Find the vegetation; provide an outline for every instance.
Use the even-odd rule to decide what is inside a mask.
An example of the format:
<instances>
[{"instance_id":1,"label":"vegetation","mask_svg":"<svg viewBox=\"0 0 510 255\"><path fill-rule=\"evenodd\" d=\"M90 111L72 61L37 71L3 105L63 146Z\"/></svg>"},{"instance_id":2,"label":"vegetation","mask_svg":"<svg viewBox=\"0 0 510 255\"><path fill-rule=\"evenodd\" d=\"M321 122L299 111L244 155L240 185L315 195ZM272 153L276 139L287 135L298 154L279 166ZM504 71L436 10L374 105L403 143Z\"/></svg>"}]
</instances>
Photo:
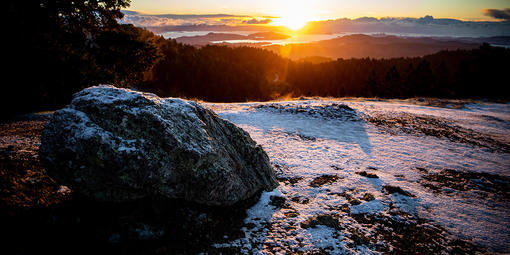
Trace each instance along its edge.
<instances>
[{"instance_id":1,"label":"vegetation","mask_svg":"<svg viewBox=\"0 0 510 255\"><path fill-rule=\"evenodd\" d=\"M3 114L12 114L37 110L55 109L69 103L72 94L88 86L103 84L112 84L122 87L132 87L156 93L161 96L178 96L216 102L227 102L257 100L269 100L283 96L380 97L386 98L429 97L509 99L507 77L505 68L510 58L510 49L492 47L486 44L475 50L444 51L423 57L384 59L341 59L326 62L292 61L268 50L245 47L210 46L196 47L180 44L173 40L167 40L146 30L116 22L122 15L120 9L128 6L130 0L101 0L85 1L38 0L22 1L8 0L8 20L20 21L7 28L8 48L6 72L11 79L4 83L0 99Z\"/></svg>"},{"instance_id":2,"label":"vegetation","mask_svg":"<svg viewBox=\"0 0 510 255\"><path fill-rule=\"evenodd\" d=\"M505 92L509 89L506 75L506 64L510 58L510 49L494 47L484 44L479 49L469 50L444 51L422 57L385 59L339 59L335 61L314 64L307 61L292 61L265 50L247 47L207 46L200 48L178 44L171 40L161 40L164 58L155 65L142 88L156 93L162 96L178 96L196 98L208 101L224 102L273 99L282 96L378 97L385 98L432 97L455 98L467 98L510 99L510 94Z\"/></svg>"},{"instance_id":3,"label":"vegetation","mask_svg":"<svg viewBox=\"0 0 510 255\"><path fill-rule=\"evenodd\" d=\"M25 1L7 0L7 20L13 21L7 28L7 75L12 78L2 85L1 108L7 114L36 110L56 108L69 103L71 95L85 87L102 83L113 83L119 86L129 86L142 80L141 74L150 68L158 58L157 49L152 42L153 34L130 25L121 25L116 21L122 17L121 9L129 6L129 0L76 0L72 1L56 0L29 0Z\"/></svg>"}]
</instances>

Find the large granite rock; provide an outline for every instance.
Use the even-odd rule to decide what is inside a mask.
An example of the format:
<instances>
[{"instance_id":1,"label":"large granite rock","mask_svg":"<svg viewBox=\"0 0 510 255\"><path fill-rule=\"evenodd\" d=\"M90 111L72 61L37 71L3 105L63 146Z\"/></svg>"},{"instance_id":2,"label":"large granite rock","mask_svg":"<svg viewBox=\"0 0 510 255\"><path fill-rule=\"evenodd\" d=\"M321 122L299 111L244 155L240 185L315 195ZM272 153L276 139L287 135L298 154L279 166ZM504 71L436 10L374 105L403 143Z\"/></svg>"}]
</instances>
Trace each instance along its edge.
<instances>
[{"instance_id":1,"label":"large granite rock","mask_svg":"<svg viewBox=\"0 0 510 255\"><path fill-rule=\"evenodd\" d=\"M47 167L48 174L80 194L94 200L115 202L130 201L154 195L178 199L208 205L230 205L250 197L262 190L271 190L277 186L274 173L269 163L267 154L250 137L248 133L226 120L219 117L213 112L194 102L173 98L160 98L155 95L107 86L98 86L83 90L75 95L70 105L63 109L56 111L43 132L39 154L42 161Z\"/></svg>"}]
</instances>

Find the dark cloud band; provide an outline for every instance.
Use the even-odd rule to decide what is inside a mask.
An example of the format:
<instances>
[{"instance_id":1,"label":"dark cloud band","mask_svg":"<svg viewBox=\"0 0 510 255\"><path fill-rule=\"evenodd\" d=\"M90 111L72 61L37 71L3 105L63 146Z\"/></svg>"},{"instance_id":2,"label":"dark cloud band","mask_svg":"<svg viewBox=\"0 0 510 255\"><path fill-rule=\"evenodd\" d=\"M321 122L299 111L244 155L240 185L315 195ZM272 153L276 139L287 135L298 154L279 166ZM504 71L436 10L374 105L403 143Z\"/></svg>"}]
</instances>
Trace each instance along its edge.
<instances>
[{"instance_id":1,"label":"dark cloud band","mask_svg":"<svg viewBox=\"0 0 510 255\"><path fill-rule=\"evenodd\" d=\"M502 10L498 9L484 9L483 11L484 15L495 18L495 19L510 20L510 8L507 8Z\"/></svg>"},{"instance_id":2,"label":"dark cloud band","mask_svg":"<svg viewBox=\"0 0 510 255\"><path fill-rule=\"evenodd\" d=\"M257 19L253 18L253 19L243 21L244 24L268 24L273 20L269 19L259 19L261 20Z\"/></svg>"}]
</instances>

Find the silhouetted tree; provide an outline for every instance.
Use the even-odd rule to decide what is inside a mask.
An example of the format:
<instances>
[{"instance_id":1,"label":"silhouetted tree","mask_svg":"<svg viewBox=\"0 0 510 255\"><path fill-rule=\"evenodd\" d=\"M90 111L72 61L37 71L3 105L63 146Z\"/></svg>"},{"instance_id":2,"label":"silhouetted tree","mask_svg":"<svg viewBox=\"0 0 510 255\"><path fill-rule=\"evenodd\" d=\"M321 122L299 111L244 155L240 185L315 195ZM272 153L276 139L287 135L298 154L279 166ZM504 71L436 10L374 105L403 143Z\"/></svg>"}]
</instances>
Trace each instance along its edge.
<instances>
[{"instance_id":1,"label":"silhouetted tree","mask_svg":"<svg viewBox=\"0 0 510 255\"><path fill-rule=\"evenodd\" d=\"M505 64L510 58L510 49L483 46L479 49L469 50L445 51L423 57L388 59L343 59L317 64L306 62L295 62L281 57L265 50L247 47L206 46L200 48L179 44L172 40L159 39L164 57L152 70L143 88L164 96L181 96L212 101L226 101L267 100L279 95L304 96L352 96L398 98L421 96L444 97L465 97L508 98L509 93L501 93L509 86L501 80L506 80Z\"/></svg>"},{"instance_id":2,"label":"silhouetted tree","mask_svg":"<svg viewBox=\"0 0 510 255\"><path fill-rule=\"evenodd\" d=\"M153 62L157 60L157 49L146 36L147 31L127 25L121 25L116 21L122 17L121 9L129 6L129 0L75 0L71 1L55 0L9 0L4 3L7 11L7 20L13 21L7 26L6 33L8 54L6 60L7 64L7 72L13 78L11 82L4 83L0 99L3 114L11 114L31 110L56 108L69 103L71 94L85 87L102 83L110 83L125 86L133 82L142 80L143 73L152 67Z\"/></svg>"},{"instance_id":3,"label":"silhouetted tree","mask_svg":"<svg viewBox=\"0 0 510 255\"><path fill-rule=\"evenodd\" d=\"M366 82L366 86L367 92L366 96L371 97L377 96L377 93L379 89L379 82L376 74L375 71L372 71L368 77L367 81Z\"/></svg>"},{"instance_id":4,"label":"silhouetted tree","mask_svg":"<svg viewBox=\"0 0 510 255\"><path fill-rule=\"evenodd\" d=\"M454 96L454 90L453 92L450 86L451 81L450 80L448 68L444 60L442 60L438 67L436 69L435 76L437 80L435 87L437 89L437 93L436 96L443 97L449 97Z\"/></svg>"},{"instance_id":5,"label":"silhouetted tree","mask_svg":"<svg viewBox=\"0 0 510 255\"><path fill-rule=\"evenodd\" d=\"M414 71L410 74L409 79L409 84L411 88L412 93L416 96L431 96L430 89L432 88L433 80L433 75L430 67L430 63L425 59L422 59L419 63Z\"/></svg>"},{"instance_id":6,"label":"silhouetted tree","mask_svg":"<svg viewBox=\"0 0 510 255\"><path fill-rule=\"evenodd\" d=\"M399 72L394 64L386 74L384 85L381 89L381 92L383 97L392 98L400 98L402 95L401 80Z\"/></svg>"}]
</instances>

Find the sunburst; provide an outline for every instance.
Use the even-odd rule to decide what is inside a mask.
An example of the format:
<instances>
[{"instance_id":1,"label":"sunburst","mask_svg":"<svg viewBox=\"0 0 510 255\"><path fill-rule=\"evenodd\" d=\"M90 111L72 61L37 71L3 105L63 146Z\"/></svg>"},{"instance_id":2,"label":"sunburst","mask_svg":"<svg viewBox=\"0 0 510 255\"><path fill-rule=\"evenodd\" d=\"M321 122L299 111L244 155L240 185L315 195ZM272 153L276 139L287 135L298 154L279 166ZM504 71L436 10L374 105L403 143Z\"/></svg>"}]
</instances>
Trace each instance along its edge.
<instances>
[{"instance_id":1,"label":"sunburst","mask_svg":"<svg viewBox=\"0 0 510 255\"><path fill-rule=\"evenodd\" d=\"M284 26L290 29L294 30L298 30L302 28L310 21L314 20L314 18L310 11L306 6L303 1L296 1L290 3L286 6L284 10L279 11L279 18L273 20L273 24L278 25Z\"/></svg>"}]
</instances>

